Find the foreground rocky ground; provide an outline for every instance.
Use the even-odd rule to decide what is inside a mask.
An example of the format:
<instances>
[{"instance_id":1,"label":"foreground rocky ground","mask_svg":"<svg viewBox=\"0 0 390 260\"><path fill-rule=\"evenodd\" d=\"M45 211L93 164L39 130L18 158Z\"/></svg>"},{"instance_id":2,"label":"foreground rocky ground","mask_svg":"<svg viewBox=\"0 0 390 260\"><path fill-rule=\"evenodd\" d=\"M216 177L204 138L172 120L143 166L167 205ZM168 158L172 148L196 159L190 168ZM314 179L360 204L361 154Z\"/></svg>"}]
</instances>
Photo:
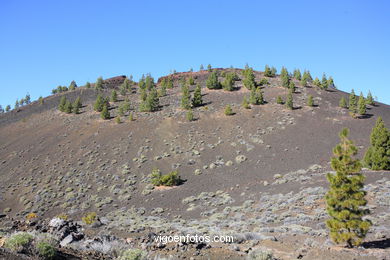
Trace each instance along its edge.
<instances>
[{"instance_id":1,"label":"foreground rocky ground","mask_svg":"<svg viewBox=\"0 0 390 260\"><path fill-rule=\"evenodd\" d=\"M338 141L338 132L344 127L351 128L351 137L359 147L362 155L369 143L369 134L377 116L383 116L385 123L390 122L389 106L382 104L370 108L366 119L352 119L346 110L338 107L339 98L346 94L336 90L325 91L310 87L299 87L294 97L295 109L291 111L276 103L276 96L286 94L278 78L269 78L270 84L263 89L267 104L247 110L240 107L243 97L250 94L238 81L236 92L202 89L205 105L194 110L197 121L187 123L184 111L180 109L180 91L178 87L168 90L168 94L160 99L162 110L152 113L139 113L136 109L140 100L136 89L128 95L136 120L115 124L114 120L103 121L87 101L80 115L64 114L51 107L40 108L39 113L29 113L27 109L14 116L19 119L6 118L0 122L0 179L1 238L18 230L32 232L38 237L43 233L49 233L60 250L58 256L68 259L112 259L128 248L139 248L148 254L148 258L207 259L265 259L267 255L279 259L389 259L390 219L390 173L365 171L369 204L372 213L369 217L374 224L363 246L354 250L335 246L329 240L324 222L327 217L323 198L328 186L325 176L330 170L328 163L332 148ZM165 245L154 241L153 236L158 235L188 234L229 235L234 236L234 243L173 243ZM150 184L150 173L154 167L165 173L176 169L184 180L182 185L170 188L157 188ZM90 212L96 212L99 220L89 226L80 220ZM232 104L235 115L228 117L222 113L226 104ZM124 96L112 104L111 115L115 116ZM96 94L92 91L79 89L84 92L85 100L92 100ZM307 107L306 103L309 94L313 96L317 107ZM6 259L21 257L0 251ZM204 84L205 75L199 75L194 81ZM36 213L36 218L27 220L26 215ZM57 219L59 215L67 216L67 220ZM256 73L257 81L263 74Z\"/></svg>"}]
</instances>

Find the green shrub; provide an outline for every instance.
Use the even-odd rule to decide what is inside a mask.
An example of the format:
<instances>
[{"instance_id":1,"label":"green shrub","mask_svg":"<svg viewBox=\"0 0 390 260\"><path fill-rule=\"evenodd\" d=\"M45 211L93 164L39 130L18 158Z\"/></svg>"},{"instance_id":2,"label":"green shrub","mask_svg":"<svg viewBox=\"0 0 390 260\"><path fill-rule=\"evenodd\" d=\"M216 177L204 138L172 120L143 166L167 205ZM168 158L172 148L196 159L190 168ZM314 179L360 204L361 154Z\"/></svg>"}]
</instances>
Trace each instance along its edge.
<instances>
[{"instance_id":1,"label":"green shrub","mask_svg":"<svg viewBox=\"0 0 390 260\"><path fill-rule=\"evenodd\" d=\"M211 72L206 82L206 87L210 89L221 89L222 87L219 81L218 80L218 76L216 72L214 71L212 72Z\"/></svg>"},{"instance_id":2,"label":"green shrub","mask_svg":"<svg viewBox=\"0 0 390 260\"><path fill-rule=\"evenodd\" d=\"M339 102L339 106L342 108L348 108L347 101L345 97L342 97Z\"/></svg>"},{"instance_id":3,"label":"green shrub","mask_svg":"<svg viewBox=\"0 0 390 260\"><path fill-rule=\"evenodd\" d=\"M242 104L242 107L246 109L250 109L251 108L247 98L248 97L244 96Z\"/></svg>"},{"instance_id":4,"label":"green shrub","mask_svg":"<svg viewBox=\"0 0 390 260\"><path fill-rule=\"evenodd\" d=\"M82 217L82 220L85 224L90 225L94 223L97 219L97 214L95 212L91 212L89 213L84 217Z\"/></svg>"},{"instance_id":5,"label":"green shrub","mask_svg":"<svg viewBox=\"0 0 390 260\"><path fill-rule=\"evenodd\" d=\"M33 236L31 234L24 232L19 232L21 233L16 233L11 236L10 238L6 239L5 244L4 242L4 247L9 249L15 252L22 252L26 250L32 241L33 240Z\"/></svg>"},{"instance_id":6,"label":"green shrub","mask_svg":"<svg viewBox=\"0 0 390 260\"><path fill-rule=\"evenodd\" d=\"M186 115L187 120L191 122L192 121L194 121L194 115L192 111L191 110L187 112Z\"/></svg>"},{"instance_id":7,"label":"green shrub","mask_svg":"<svg viewBox=\"0 0 390 260\"><path fill-rule=\"evenodd\" d=\"M52 259L56 255L56 251L55 247L51 244L47 242L43 241L39 241L41 242L38 242L36 247L40 256L41 256L45 259Z\"/></svg>"},{"instance_id":8,"label":"green shrub","mask_svg":"<svg viewBox=\"0 0 390 260\"><path fill-rule=\"evenodd\" d=\"M176 186L180 184L181 184L182 181L179 176L177 171L173 171L167 174L163 175L158 169L154 169L152 172L152 174L151 183L156 186Z\"/></svg>"},{"instance_id":9,"label":"green shrub","mask_svg":"<svg viewBox=\"0 0 390 260\"><path fill-rule=\"evenodd\" d=\"M225 115L230 116L234 114L234 113L230 105L228 105L226 106L224 111Z\"/></svg>"},{"instance_id":10,"label":"green shrub","mask_svg":"<svg viewBox=\"0 0 390 260\"><path fill-rule=\"evenodd\" d=\"M284 104L284 102L281 96L278 96L276 100L277 104Z\"/></svg>"},{"instance_id":11,"label":"green shrub","mask_svg":"<svg viewBox=\"0 0 390 260\"><path fill-rule=\"evenodd\" d=\"M116 259L117 260L146 260L147 258L147 254L146 252L139 249L129 249L122 252L121 253Z\"/></svg>"},{"instance_id":12,"label":"green shrub","mask_svg":"<svg viewBox=\"0 0 390 260\"><path fill-rule=\"evenodd\" d=\"M308 96L307 104L309 107L313 107L314 105L314 103L313 96L311 95Z\"/></svg>"}]
</instances>

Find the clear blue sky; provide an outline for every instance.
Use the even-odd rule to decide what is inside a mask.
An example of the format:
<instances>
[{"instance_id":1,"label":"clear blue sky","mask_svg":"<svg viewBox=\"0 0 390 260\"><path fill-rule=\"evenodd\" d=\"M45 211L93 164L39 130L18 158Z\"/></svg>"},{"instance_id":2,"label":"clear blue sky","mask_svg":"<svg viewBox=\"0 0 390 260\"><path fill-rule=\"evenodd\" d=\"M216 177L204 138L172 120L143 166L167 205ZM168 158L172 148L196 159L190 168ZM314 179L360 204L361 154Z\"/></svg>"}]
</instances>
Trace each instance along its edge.
<instances>
[{"instance_id":1,"label":"clear blue sky","mask_svg":"<svg viewBox=\"0 0 390 260\"><path fill-rule=\"evenodd\" d=\"M192 67L197 70L201 64L210 64L214 67L243 67L246 63L258 70L263 70L265 63L274 66L279 70L284 65L290 70L297 68L310 70L313 76L321 76L323 72L334 77L336 84L340 90L350 91L353 87L356 93L370 91L382 102L390 104L389 78L390 74L390 2L385 1L104 1L32 1L0 0L0 105L14 104L16 99L23 97L28 91L33 99L49 95L51 90L59 85L68 85L73 79L81 86L87 81L93 82L100 76L133 75L136 80L144 73L150 72L156 78L173 70L185 71Z\"/></svg>"}]
</instances>

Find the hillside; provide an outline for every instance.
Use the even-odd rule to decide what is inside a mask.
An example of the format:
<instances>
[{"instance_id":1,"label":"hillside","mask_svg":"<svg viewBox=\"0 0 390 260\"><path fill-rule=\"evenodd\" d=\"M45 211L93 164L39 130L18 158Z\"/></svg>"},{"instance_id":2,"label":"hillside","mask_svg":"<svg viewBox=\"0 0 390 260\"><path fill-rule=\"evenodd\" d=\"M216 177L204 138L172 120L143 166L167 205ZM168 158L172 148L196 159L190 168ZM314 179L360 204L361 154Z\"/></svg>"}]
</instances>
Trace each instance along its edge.
<instances>
[{"instance_id":1,"label":"hillside","mask_svg":"<svg viewBox=\"0 0 390 260\"><path fill-rule=\"evenodd\" d=\"M114 236L125 244L144 249L154 255L201 259L239 259L256 250L267 248L277 259L389 259L390 219L390 172L365 170L369 204L372 211L370 218L375 223L365 241L383 241L377 244L372 243L361 249L345 249L334 246L328 239L324 221L327 217L323 198L328 186L325 175L331 170L329 163L333 148L339 141L338 133L345 127L350 129L350 137L359 148L360 159L369 145L369 136L377 118L381 116L388 128L390 121L390 106L378 102L368 108L363 118L352 118L347 110L339 107L340 97L348 98L349 94L333 88L323 90L310 83L304 88L297 79L292 79L297 88L293 96L295 109L291 110L276 102L278 96L286 99L287 89L283 87L279 76L265 77L263 72L254 71L256 83L266 77L269 83L261 86L266 103L246 109L241 106L244 96L249 97L250 91L243 84L242 69L213 69L218 72L220 81L224 80L223 74L234 72L239 78L234 82L235 91L211 90L205 87L209 71L176 73L167 77L173 80L173 87L159 100L160 106L157 112L139 112L140 90L135 82L125 96L119 94L121 80L106 84L99 93L93 88L80 87L75 90L57 94L44 98L43 104L35 102L0 116L0 212L4 213L0 219L0 225L5 231L23 227L26 215L32 212L37 213L37 230L52 218L65 213L72 221L80 221L88 212L96 212L101 224L93 226L83 225L83 233L89 237ZM232 244L220 243L160 246L149 239L151 234L233 234L237 242ZM192 76L195 84L189 87L192 94L198 82L202 88L203 105L192 109L196 120L189 122L186 118L186 110L181 108L181 80ZM155 167L165 174L176 169L184 182L176 187L153 188L150 182L150 174ZM109 97L113 89L118 90L118 101L110 104L111 120L104 120L92 108L98 94ZM83 104L80 114L66 114L56 109L63 95L73 102L79 95ZM121 117L122 123L116 124L115 119L126 97L129 101L135 121L130 121L127 113ZM68 246L76 251L87 248L93 242L75 239ZM224 114L225 107L230 104L235 114L229 117ZM307 101L309 95L313 95L315 107L308 107ZM111 259L107 252L101 252L93 257ZM164 78L159 78L156 83L159 90Z\"/></svg>"}]
</instances>

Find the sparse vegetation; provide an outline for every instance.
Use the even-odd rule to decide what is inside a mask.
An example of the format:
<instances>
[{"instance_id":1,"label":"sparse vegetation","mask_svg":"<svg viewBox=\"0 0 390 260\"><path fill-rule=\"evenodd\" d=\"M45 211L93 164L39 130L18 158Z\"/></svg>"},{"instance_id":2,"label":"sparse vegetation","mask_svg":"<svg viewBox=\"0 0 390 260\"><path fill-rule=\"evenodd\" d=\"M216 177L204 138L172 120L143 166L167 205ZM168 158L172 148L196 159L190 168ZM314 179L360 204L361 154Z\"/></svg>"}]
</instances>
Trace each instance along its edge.
<instances>
[{"instance_id":1,"label":"sparse vegetation","mask_svg":"<svg viewBox=\"0 0 390 260\"><path fill-rule=\"evenodd\" d=\"M194 115L192 111L192 110L186 112L186 117L189 122L194 121Z\"/></svg>"},{"instance_id":2,"label":"sparse vegetation","mask_svg":"<svg viewBox=\"0 0 390 260\"><path fill-rule=\"evenodd\" d=\"M371 146L368 149L365 154L364 161L366 166L374 170L390 170L390 130L384 126L383 119L379 116L374 127L372 130L370 137L370 142Z\"/></svg>"},{"instance_id":3,"label":"sparse vegetation","mask_svg":"<svg viewBox=\"0 0 390 260\"><path fill-rule=\"evenodd\" d=\"M250 109L251 108L247 98L245 95L242 102L242 107L246 109Z\"/></svg>"},{"instance_id":4,"label":"sparse vegetation","mask_svg":"<svg viewBox=\"0 0 390 260\"><path fill-rule=\"evenodd\" d=\"M333 174L328 173L327 178L330 184L330 189L326 195L327 212L331 218L327 220L326 224L330 231L330 236L333 241L338 244L346 243L348 247L357 246L361 244L371 225L370 221L362 219L365 215L369 214L369 210L364 208L367 202L365 198L366 192L363 190L365 177L360 173L361 167L360 160L352 158L357 154L357 150L352 141L348 139L349 130L345 127L340 134L341 142L333 150L334 157L331 158L331 167L337 172Z\"/></svg>"},{"instance_id":5,"label":"sparse vegetation","mask_svg":"<svg viewBox=\"0 0 390 260\"><path fill-rule=\"evenodd\" d=\"M272 69L267 65L266 64L264 72L264 76L269 77L275 77L276 75L276 68L272 67Z\"/></svg>"},{"instance_id":6,"label":"sparse vegetation","mask_svg":"<svg viewBox=\"0 0 390 260\"><path fill-rule=\"evenodd\" d=\"M147 258L147 254L146 252L139 249L128 249L126 250L121 252L121 254L115 259L118 260L146 260Z\"/></svg>"},{"instance_id":7,"label":"sparse vegetation","mask_svg":"<svg viewBox=\"0 0 390 260\"><path fill-rule=\"evenodd\" d=\"M301 73L299 69L295 69L293 73L294 78L299 81L300 81L302 77Z\"/></svg>"}]
</instances>

